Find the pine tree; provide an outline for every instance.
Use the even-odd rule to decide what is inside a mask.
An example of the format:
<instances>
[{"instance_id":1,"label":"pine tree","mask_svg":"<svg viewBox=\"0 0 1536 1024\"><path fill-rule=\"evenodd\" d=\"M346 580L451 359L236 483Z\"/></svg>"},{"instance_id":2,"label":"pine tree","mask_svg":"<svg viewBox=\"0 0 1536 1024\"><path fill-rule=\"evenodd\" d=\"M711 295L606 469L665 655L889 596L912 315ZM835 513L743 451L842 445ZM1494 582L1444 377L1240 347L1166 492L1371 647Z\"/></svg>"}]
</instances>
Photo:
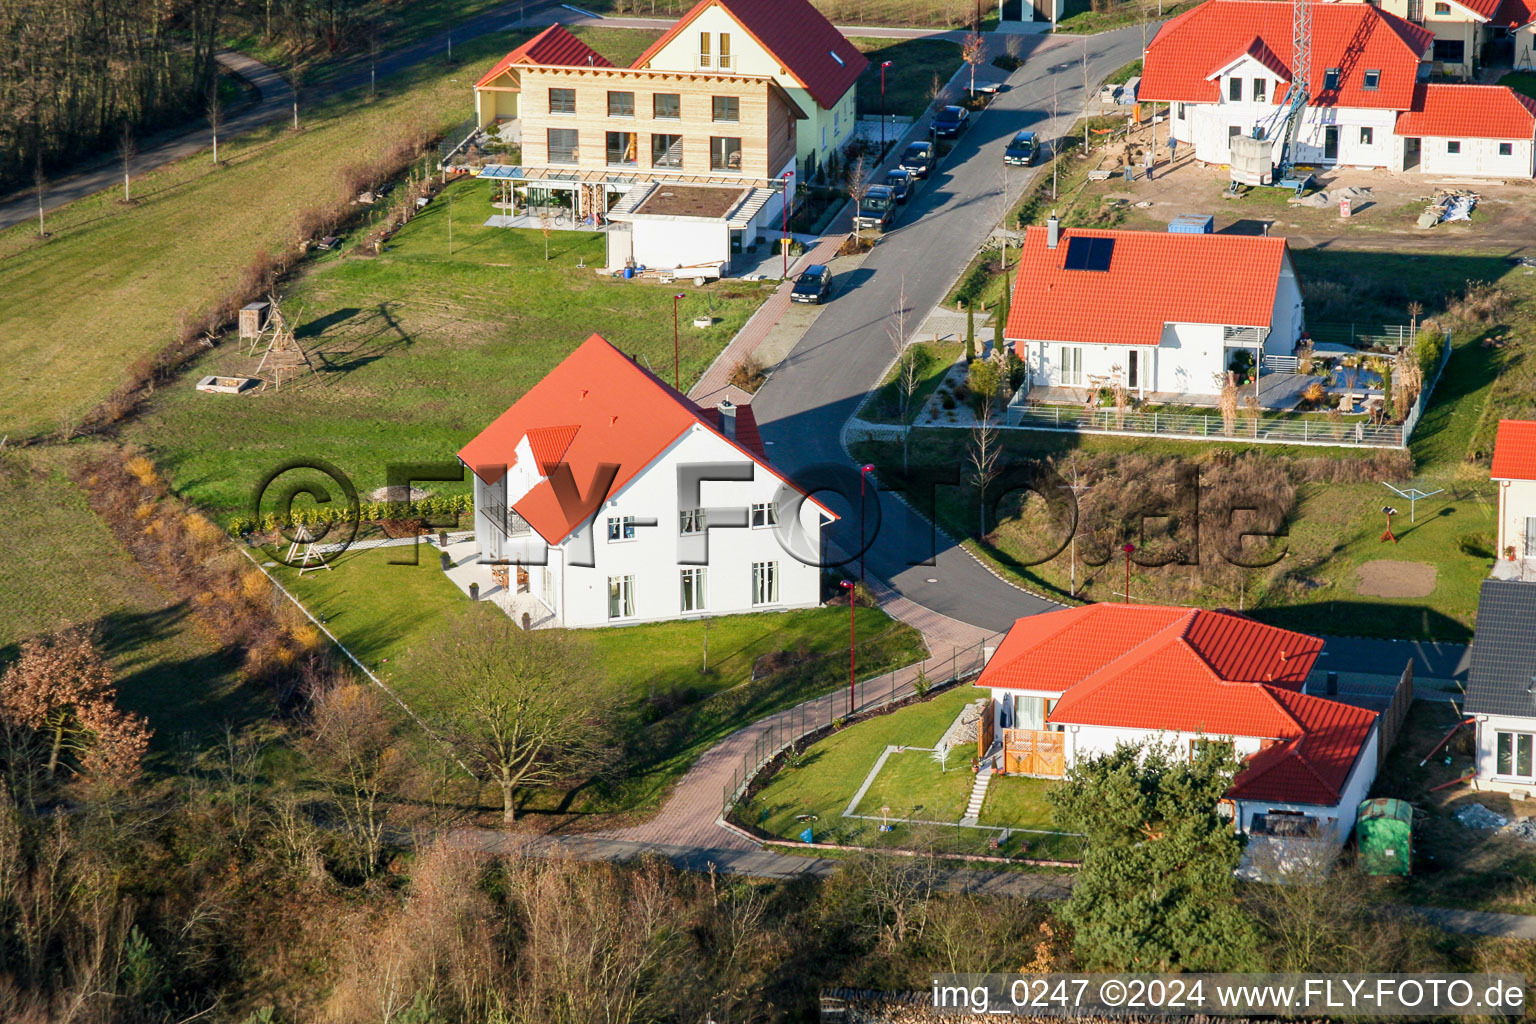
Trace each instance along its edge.
<instances>
[{"instance_id":1,"label":"pine tree","mask_svg":"<svg viewBox=\"0 0 1536 1024\"><path fill-rule=\"evenodd\" d=\"M1005 342L1004 333L1009 310L1009 290L1005 279L1002 297L994 314L993 331L993 347L994 353L1003 353L1005 349Z\"/></svg>"},{"instance_id":2,"label":"pine tree","mask_svg":"<svg viewBox=\"0 0 1536 1024\"><path fill-rule=\"evenodd\" d=\"M975 344L975 329L974 302L967 302L966 359L968 363L974 361L976 353Z\"/></svg>"}]
</instances>

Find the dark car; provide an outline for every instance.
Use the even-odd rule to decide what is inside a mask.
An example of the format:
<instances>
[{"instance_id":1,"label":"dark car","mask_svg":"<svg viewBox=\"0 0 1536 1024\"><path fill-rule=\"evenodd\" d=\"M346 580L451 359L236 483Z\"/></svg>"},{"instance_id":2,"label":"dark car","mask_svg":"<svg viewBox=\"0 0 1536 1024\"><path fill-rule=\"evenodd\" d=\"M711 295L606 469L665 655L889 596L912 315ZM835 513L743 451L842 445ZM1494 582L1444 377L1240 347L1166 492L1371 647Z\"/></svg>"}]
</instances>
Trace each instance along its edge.
<instances>
[{"instance_id":1,"label":"dark car","mask_svg":"<svg viewBox=\"0 0 1536 1024\"><path fill-rule=\"evenodd\" d=\"M1038 156L1038 149L1035 132L1029 131L1019 131L1010 141L1005 149L1004 158L1005 164L1019 166L1030 166L1036 163Z\"/></svg>"},{"instance_id":2,"label":"dark car","mask_svg":"<svg viewBox=\"0 0 1536 1024\"><path fill-rule=\"evenodd\" d=\"M915 186L915 175L910 171L899 168L895 168L887 172L885 185L891 189L894 200L898 203L904 203L910 196Z\"/></svg>"},{"instance_id":3,"label":"dark car","mask_svg":"<svg viewBox=\"0 0 1536 1024\"><path fill-rule=\"evenodd\" d=\"M918 179L926 178L933 168L935 160L935 152L933 144L928 141L918 141L908 144L899 162L899 168L910 172Z\"/></svg>"},{"instance_id":4,"label":"dark car","mask_svg":"<svg viewBox=\"0 0 1536 1024\"><path fill-rule=\"evenodd\" d=\"M940 138L955 138L969 125L970 112L963 107L951 105L942 108L933 120L931 129L934 135Z\"/></svg>"},{"instance_id":5,"label":"dark car","mask_svg":"<svg viewBox=\"0 0 1536 1024\"><path fill-rule=\"evenodd\" d=\"M826 265L811 265L799 275L792 289L791 301L818 304L822 302L829 296L833 274Z\"/></svg>"},{"instance_id":6,"label":"dark car","mask_svg":"<svg viewBox=\"0 0 1536 1024\"><path fill-rule=\"evenodd\" d=\"M856 208L855 228L871 227L884 231L888 228L894 213L896 202L893 190L888 185L874 185L869 187Z\"/></svg>"}]
</instances>

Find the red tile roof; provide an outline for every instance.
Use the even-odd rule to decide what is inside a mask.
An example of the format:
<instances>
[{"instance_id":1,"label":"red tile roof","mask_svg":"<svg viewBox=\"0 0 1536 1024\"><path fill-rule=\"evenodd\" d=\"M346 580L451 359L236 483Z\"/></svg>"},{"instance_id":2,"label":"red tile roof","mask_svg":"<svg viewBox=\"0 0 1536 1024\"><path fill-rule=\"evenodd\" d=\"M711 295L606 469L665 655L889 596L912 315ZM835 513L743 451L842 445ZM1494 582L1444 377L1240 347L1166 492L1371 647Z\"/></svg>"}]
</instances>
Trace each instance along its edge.
<instances>
[{"instance_id":1,"label":"red tile roof","mask_svg":"<svg viewBox=\"0 0 1536 1024\"><path fill-rule=\"evenodd\" d=\"M1229 794L1237 798L1324 805L1335 805L1376 717L1374 712L1299 692L1324 645L1320 639L1263 624L1230 612L1147 605L1097 604L1018 619L975 685L1061 693L1049 716L1050 723L1258 738L1275 742L1250 759Z\"/></svg>"},{"instance_id":2,"label":"red tile roof","mask_svg":"<svg viewBox=\"0 0 1536 1024\"><path fill-rule=\"evenodd\" d=\"M808 0L701 0L631 65L635 68L645 68L656 54L689 26L698 15L714 5L724 9L756 42L769 52L823 109L831 109L855 83L868 64L867 58L840 33Z\"/></svg>"},{"instance_id":3,"label":"red tile roof","mask_svg":"<svg viewBox=\"0 0 1536 1024\"><path fill-rule=\"evenodd\" d=\"M750 407L738 407L737 441L732 442L719 431L719 411L702 409L595 333L458 452L459 459L489 485L498 481L517 460L516 449L525 436L538 464L538 476L548 478L558 462L568 467L576 489L586 499L603 463L618 466L607 496L615 495L685 433L699 424L735 446L776 478L788 481L768 464ZM593 509L564 509L547 478L511 505L550 544L559 544L590 517Z\"/></svg>"},{"instance_id":4,"label":"red tile roof","mask_svg":"<svg viewBox=\"0 0 1536 1024\"><path fill-rule=\"evenodd\" d=\"M1500 420L1497 429L1495 447L1489 478L1496 480L1536 480L1536 421L1526 420Z\"/></svg>"},{"instance_id":5,"label":"red tile roof","mask_svg":"<svg viewBox=\"0 0 1536 1024\"><path fill-rule=\"evenodd\" d=\"M1521 28L1536 21L1536 0L1503 0L1492 21L1495 25L1512 28Z\"/></svg>"},{"instance_id":6,"label":"red tile roof","mask_svg":"<svg viewBox=\"0 0 1536 1024\"><path fill-rule=\"evenodd\" d=\"M490 84L495 78L514 64L525 64L567 66L585 66L591 60L591 66L614 67L609 60L574 36L559 24L554 24L500 59L476 84L477 88Z\"/></svg>"},{"instance_id":7,"label":"red tile roof","mask_svg":"<svg viewBox=\"0 0 1536 1024\"><path fill-rule=\"evenodd\" d=\"M1166 23L1148 46L1139 96L1144 100L1216 103L1220 98L1220 83L1210 76L1258 43L1262 48L1257 59L1290 82L1292 53L1292 5L1271 0L1211 0ZM1432 45L1433 33L1368 4L1360 3L1313 3L1312 102L1314 106L1345 106L1404 110L1410 107L1420 56ZM1342 68L1339 90L1321 91L1325 69ZM1381 70L1380 85L1375 91L1362 89L1364 70ZM1281 103L1286 90L1275 89L1272 102Z\"/></svg>"},{"instance_id":8,"label":"red tile roof","mask_svg":"<svg viewBox=\"0 0 1536 1024\"><path fill-rule=\"evenodd\" d=\"M1263 327L1270 326L1279 277L1287 252L1287 242L1281 237L1104 230L1063 229L1056 249L1047 248L1047 228L1029 227L1024 243L1004 336L1012 341L1055 341L1156 346L1166 323L1199 323ZM1107 272L1064 268L1071 238L1113 238L1113 252Z\"/></svg>"},{"instance_id":9,"label":"red tile roof","mask_svg":"<svg viewBox=\"0 0 1536 1024\"><path fill-rule=\"evenodd\" d=\"M1419 85L1415 91L1412 109L1398 115L1394 133L1405 136L1418 136L1531 140L1536 134L1536 100L1518 93L1504 85L1434 83Z\"/></svg>"}]
</instances>

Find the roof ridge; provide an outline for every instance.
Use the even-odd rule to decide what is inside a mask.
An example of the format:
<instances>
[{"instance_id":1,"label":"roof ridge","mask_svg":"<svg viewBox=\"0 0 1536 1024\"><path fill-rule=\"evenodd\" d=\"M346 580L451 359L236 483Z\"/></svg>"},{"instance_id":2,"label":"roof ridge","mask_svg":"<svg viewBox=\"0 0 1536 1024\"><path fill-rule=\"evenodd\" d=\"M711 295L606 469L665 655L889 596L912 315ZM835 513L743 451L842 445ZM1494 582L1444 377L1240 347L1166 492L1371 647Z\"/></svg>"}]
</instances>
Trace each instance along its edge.
<instances>
[{"instance_id":1,"label":"roof ridge","mask_svg":"<svg viewBox=\"0 0 1536 1024\"><path fill-rule=\"evenodd\" d=\"M1189 616L1181 614L1171 622L1155 631L1072 686L1063 695L1063 700L1070 692L1076 700L1086 699L1130 668L1145 661L1168 647L1167 643L1153 643L1166 635L1173 632L1176 638L1180 622ZM1203 659L1199 659L1217 683L1222 681ZM1162 608L1171 606L1137 606L1143 607Z\"/></svg>"}]
</instances>

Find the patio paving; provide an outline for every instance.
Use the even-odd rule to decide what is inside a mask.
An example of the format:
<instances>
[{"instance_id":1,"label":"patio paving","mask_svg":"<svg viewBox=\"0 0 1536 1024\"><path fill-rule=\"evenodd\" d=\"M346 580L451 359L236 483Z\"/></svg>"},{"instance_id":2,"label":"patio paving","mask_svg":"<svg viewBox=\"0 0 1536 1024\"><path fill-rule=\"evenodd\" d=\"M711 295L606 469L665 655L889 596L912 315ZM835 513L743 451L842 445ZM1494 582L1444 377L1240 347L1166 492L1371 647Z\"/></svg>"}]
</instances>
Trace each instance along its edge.
<instances>
[{"instance_id":1,"label":"patio paving","mask_svg":"<svg viewBox=\"0 0 1536 1024\"><path fill-rule=\"evenodd\" d=\"M451 543L444 550L452 560L452 566L445 575L467 596L471 582L479 584L479 600L493 603L516 622L521 624L524 614L528 614L530 628L537 629L558 627L560 623L554 614L532 593L511 591L497 583L492 575L493 564L481 562L478 546L471 536ZM506 566L509 574L513 572L512 566Z\"/></svg>"}]
</instances>

